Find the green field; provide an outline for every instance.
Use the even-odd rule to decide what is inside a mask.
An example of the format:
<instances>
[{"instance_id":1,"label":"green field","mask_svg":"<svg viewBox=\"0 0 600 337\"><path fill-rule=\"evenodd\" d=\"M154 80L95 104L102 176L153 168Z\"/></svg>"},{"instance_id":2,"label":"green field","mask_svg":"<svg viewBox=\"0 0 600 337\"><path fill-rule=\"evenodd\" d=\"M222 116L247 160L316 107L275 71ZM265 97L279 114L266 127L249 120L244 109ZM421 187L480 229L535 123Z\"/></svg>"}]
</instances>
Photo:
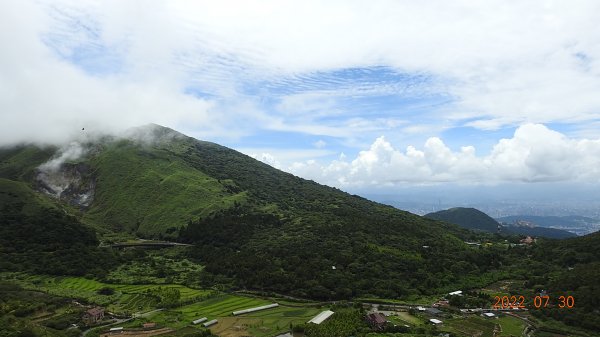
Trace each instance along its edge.
<instances>
[{"instance_id":1,"label":"green field","mask_svg":"<svg viewBox=\"0 0 600 337\"><path fill-rule=\"evenodd\" d=\"M181 296L180 301L185 302L199 300L213 294L213 290L201 290L189 288L181 285L171 284L159 285L155 284L137 285L115 284L102 283L97 281L79 277L20 276L16 280L22 286L29 289L33 289L43 291L54 295L75 298L105 306L112 312L121 313L131 313L141 311L147 311L156 308L159 303L155 296L148 293L161 288L173 288L178 290ZM105 287L113 288L116 292L112 295L101 295L96 292Z\"/></svg>"},{"instance_id":2,"label":"green field","mask_svg":"<svg viewBox=\"0 0 600 337\"><path fill-rule=\"evenodd\" d=\"M458 319L452 319L444 320L444 326L443 330L453 331L461 336L471 336L476 335L482 337L493 337L493 333L495 326L496 320L491 320L478 317L468 317L470 318Z\"/></svg>"},{"instance_id":3,"label":"green field","mask_svg":"<svg viewBox=\"0 0 600 337\"><path fill-rule=\"evenodd\" d=\"M148 319L166 325L178 328L182 328L190 324L193 320L203 317L210 319L218 319L219 323L210 329L220 335L236 335L250 332L255 337L270 336L289 330L290 323L295 324L305 323L322 310L310 307L290 307L284 306L233 317L232 312L272 303L262 299L230 295L223 295L174 309L157 313Z\"/></svg>"},{"instance_id":4,"label":"green field","mask_svg":"<svg viewBox=\"0 0 600 337\"><path fill-rule=\"evenodd\" d=\"M506 337L513 336L521 336L522 333L526 325L523 321L517 318L510 316L501 316L496 322L500 324L502 328L502 332L500 336Z\"/></svg>"},{"instance_id":5,"label":"green field","mask_svg":"<svg viewBox=\"0 0 600 337\"><path fill-rule=\"evenodd\" d=\"M423 324L423 320L406 312L399 312L397 316L393 315L388 317L389 320L397 324L403 324L401 325L407 324L411 326Z\"/></svg>"}]
</instances>

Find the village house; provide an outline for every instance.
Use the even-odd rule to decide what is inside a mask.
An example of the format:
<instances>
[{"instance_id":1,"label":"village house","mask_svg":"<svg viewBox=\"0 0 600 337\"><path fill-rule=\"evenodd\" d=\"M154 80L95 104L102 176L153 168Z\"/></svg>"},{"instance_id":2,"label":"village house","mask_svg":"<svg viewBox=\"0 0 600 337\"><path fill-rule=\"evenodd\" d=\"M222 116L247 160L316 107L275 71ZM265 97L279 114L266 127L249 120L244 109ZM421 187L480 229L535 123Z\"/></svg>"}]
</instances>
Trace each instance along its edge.
<instances>
[{"instance_id":1,"label":"village house","mask_svg":"<svg viewBox=\"0 0 600 337\"><path fill-rule=\"evenodd\" d=\"M443 315L443 311L440 310L435 308L426 308L426 312L431 315L436 316L441 316Z\"/></svg>"},{"instance_id":2,"label":"village house","mask_svg":"<svg viewBox=\"0 0 600 337\"><path fill-rule=\"evenodd\" d=\"M85 324L90 325L94 324L100 321L104 318L104 309L100 307L93 307L95 308L88 309L83 315L82 319Z\"/></svg>"},{"instance_id":3,"label":"village house","mask_svg":"<svg viewBox=\"0 0 600 337\"><path fill-rule=\"evenodd\" d=\"M366 320L367 322L372 328L380 331L384 329L387 322L387 321L386 317L382 314L377 312L376 313L372 313L367 315Z\"/></svg>"}]
</instances>

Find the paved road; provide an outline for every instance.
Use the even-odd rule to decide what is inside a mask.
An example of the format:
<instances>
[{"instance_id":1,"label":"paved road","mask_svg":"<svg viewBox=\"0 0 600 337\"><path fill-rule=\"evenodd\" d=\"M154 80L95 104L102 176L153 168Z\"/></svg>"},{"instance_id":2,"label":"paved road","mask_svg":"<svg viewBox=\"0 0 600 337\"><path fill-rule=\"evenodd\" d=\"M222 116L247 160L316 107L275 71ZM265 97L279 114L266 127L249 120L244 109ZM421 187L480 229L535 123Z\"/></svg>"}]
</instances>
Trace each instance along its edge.
<instances>
[{"instance_id":1,"label":"paved road","mask_svg":"<svg viewBox=\"0 0 600 337\"><path fill-rule=\"evenodd\" d=\"M124 319L117 319L116 321L106 324L87 329L80 334L80 337L84 337L90 332L95 329L100 328L111 326L123 323L134 319L140 317L147 317L153 314L154 313L164 310L164 308L160 308L160 309L153 310L145 313L139 313L141 314L135 313L132 316L132 317Z\"/></svg>"}]
</instances>

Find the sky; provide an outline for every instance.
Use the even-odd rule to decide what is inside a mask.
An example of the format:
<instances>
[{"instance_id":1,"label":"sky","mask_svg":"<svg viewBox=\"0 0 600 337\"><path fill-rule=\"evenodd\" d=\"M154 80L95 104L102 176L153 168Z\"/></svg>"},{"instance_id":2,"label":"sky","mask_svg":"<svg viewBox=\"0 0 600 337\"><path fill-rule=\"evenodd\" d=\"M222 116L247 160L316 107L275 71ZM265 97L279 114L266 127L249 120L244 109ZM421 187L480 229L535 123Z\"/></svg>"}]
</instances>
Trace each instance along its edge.
<instances>
[{"instance_id":1,"label":"sky","mask_svg":"<svg viewBox=\"0 0 600 337\"><path fill-rule=\"evenodd\" d=\"M541 186L545 184L600 186L600 27L598 23L599 1L337 1L33 1L9 0L0 3L0 145L24 142L66 144L82 129L110 133L149 123L167 126L196 138L228 146L285 171L348 191L379 192L417 186Z\"/></svg>"}]
</instances>

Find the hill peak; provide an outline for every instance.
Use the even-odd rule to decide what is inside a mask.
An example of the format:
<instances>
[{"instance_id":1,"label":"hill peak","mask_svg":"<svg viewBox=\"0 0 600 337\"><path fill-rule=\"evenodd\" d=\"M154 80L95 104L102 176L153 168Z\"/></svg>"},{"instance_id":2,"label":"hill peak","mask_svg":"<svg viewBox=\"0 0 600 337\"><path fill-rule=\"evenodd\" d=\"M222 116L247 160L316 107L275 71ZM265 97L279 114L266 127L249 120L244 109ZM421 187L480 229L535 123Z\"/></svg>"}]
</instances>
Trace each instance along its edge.
<instances>
[{"instance_id":1,"label":"hill peak","mask_svg":"<svg viewBox=\"0 0 600 337\"><path fill-rule=\"evenodd\" d=\"M449 209L427 214L424 217L432 219L444 221L456 224L467 229L491 232L496 232L498 228L498 222L485 213L475 208L455 207Z\"/></svg>"}]
</instances>

